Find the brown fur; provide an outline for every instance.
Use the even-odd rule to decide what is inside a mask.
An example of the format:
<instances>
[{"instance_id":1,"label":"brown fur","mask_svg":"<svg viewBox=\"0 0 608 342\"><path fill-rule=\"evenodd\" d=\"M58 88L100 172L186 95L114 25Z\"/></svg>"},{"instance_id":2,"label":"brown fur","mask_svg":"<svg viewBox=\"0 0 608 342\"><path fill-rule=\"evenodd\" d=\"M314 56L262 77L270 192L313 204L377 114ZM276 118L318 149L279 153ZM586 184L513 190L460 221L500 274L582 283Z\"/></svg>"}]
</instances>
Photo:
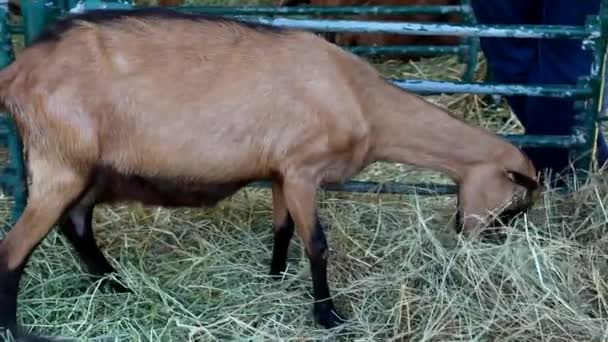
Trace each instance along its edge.
<instances>
[{"instance_id":1,"label":"brown fur","mask_svg":"<svg viewBox=\"0 0 608 342\"><path fill-rule=\"evenodd\" d=\"M160 13L110 21L80 21L43 37L42 41L24 50L13 64L0 72L0 99L11 109L24 143L30 176L29 199L24 213L0 245L1 261L9 271L23 266L31 252L63 214L71 208L105 202L140 201L150 205L181 206L210 206L230 195L249 182L264 179L273 181L274 222L276 226L291 214L299 235L306 244L308 253L325 261L324 239L316 221L316 190L323 184L344 182L377 160L406 163L446 173L459 185L459 202L465 234L476 233L479 221L468 215L479 215L482 222L518 195L522 200L510 205L520 211L531 206L537 193L534 167L517 148L492 133L459 120L442 109L386 82L370 64L310 33L251 26L220 20L196 20Z\"/></svg>"},{"instance_id":2,"label":"brown fur","mask_svg":"<svg viewBox=\"0 0 608 342\"><path fill-rule=\"evenodd\" d=\"M397 34L375 33L336 33L324 35L329 41L342 46L357 46L364 45L369 46L404 45L457 45L460 41L460 37L444 36L424 36ZM382 6L386 5L399 6L424 5L460 5L461 0L279 0L279 5L284 6L297 6L305 3L316 6ZM461 14L435 15L424 14L408 15L369 15L350 16L348 18L353 20L376 21L388 21L430 23L462 23ZM430 56L419 55L415 56L402 54L390 56L406 60L415 60L421 57L426 57Z\"/></svg>"}]
</instances>

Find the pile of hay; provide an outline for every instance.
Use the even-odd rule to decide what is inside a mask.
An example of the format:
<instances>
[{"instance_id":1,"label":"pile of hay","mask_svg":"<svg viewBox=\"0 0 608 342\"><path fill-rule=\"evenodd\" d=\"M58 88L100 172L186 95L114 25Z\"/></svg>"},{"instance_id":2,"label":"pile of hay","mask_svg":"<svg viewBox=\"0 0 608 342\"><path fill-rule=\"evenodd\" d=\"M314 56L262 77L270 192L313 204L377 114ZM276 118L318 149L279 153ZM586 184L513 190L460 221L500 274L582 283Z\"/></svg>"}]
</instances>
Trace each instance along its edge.
<instances>
[{"instance_id":1,"label":"pile of hay","mask_svg":"<svg viewBox=\"0 0 608 342\"><path fill-rule=\"evenodd\" d=\"M330 332L312 323L310 269L299 238L292 240L287 276L276 282L267 277L272 247L270 192L263 189L248 189L210 210L144 208L140 206L99 207L95 213L95 227L99 243L119 272L118 279L134 292L118 294L106 291L88 279L66 241L56 232L51 233L34 253L23 277L19 301L19 321L36 332L88 341L212 341L219 340L470 341L608 341L608 252L606 180L599 174L580 186L580 191L569 195L549 193L528 216L515 222L506 243L500 246L469 241L454 234L449 221L455 206L454 197L381 196L377 195L322 193L319 204L330 247L329 281L338 309L349 319L346 325ZM502 133L520 131L518 123L505 106L495 108L473 95L432 96L428 98L475 123ZM452 57L440 57L413 63L388 62L377 65L386 76L405 78L458 79L463 67ZM383 163L371 166L356 178L383 181L447 181L444 176L399 165ZM8 218L9 200L2 200L2 217Z\"/></svg>"}]
</instances>

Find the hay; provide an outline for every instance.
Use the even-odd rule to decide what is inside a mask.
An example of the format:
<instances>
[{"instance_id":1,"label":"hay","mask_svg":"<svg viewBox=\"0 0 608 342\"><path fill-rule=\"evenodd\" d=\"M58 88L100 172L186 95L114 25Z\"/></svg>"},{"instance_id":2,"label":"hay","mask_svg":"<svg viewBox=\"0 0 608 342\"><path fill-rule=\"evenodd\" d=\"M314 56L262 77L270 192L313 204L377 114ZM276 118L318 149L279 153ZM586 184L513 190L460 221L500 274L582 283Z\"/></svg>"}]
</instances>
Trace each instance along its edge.
<instances>
[{"instance_id":1,"label":"hay","mask_svg":"<svg viewBox=\"0 0 608 342\"><path fill-rule=\"evenodd\" d=\"M292 240L288 269L283 281L273 281L267 276L272 247L270 195L267 189L247 189L210 210L145 208L140 206L100 206L95 213L95 227L99 243L119 272L117 279L134 291L128 294L107 292L88 279L65 240L53 231L33 254L23 279L19 299L19 321L36 332L86 341L198 341L234 340L447 341L599 341L608 339L608 253L606 181L599 174L581 186L580 191L567 196L549 193L530 214L514 223L506 244L499 246L469 241L455 235L449 224L455 202L452 197L380 196L373 195L322 193L319 204L322 220L326 223L330 249L329 282L338 308L350 321L331 333L313 324L311 312L311 285L309 267L299 237ZM485 104L479 96L465 95L428 97L434 102L475 123L503 133L522 129L506 107L495 108ZM463 67L452 57L442 57L411 63L386 62L377 66L385 75L406 78L458 79ZM369 167L356 178L386 181L447 181L443 176L395 164L381 163ZM0 215L8 219L9 200L1 199Z\"/></svg>"},{"instance_id":2,"label":"hay","mask_svg":"<svg viewBox=\"0 0 608 342\"><path fill-rule=\"evenodd\" d=\"M133 294L116 294L104 292L84 275L64 240L53 232L31 258L20 294L20 319L30 328L53 335L69 336L85 341L304 340L413 340L417 341L474 340L528 341L555 340L597 341L606 339L608 286L606 282L608 248L605 187L596 180L570 198L551 195L525 219L516 222L506 244L502 246L471 242L456 236L449 228L448 219L453 202L445 198L418 198L411 196L355 196L350 200L324 195L320 205L322 218L328 225L327 234L331 249L329 277L338 308L350 319L347 325L330 333L312 323L309 267L298 238L293 240L287 274L282 281L272 281L267 275L271 252L270 205L268 190L247 189L213 210L169 210L136 206L102 207L96 211L95 222L100 243L119 270L119 280L133 290Z\"/></svg>"}]
</instances>

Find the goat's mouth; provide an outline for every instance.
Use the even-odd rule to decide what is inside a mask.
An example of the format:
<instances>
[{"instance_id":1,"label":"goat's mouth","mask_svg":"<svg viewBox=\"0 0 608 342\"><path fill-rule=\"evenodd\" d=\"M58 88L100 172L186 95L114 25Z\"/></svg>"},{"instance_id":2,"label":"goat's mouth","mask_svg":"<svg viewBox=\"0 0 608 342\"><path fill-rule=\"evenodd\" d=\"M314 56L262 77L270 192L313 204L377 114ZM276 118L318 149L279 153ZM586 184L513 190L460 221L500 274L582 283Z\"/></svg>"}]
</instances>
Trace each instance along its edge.
<instances>
[{"instance_id":1,"label":"goat's mouth","mask_svg":"<svg viewBox=\"0 0 608 342\"><path fill-rule=\"evenodd\" d=\"M516 218L520 217L521 215L528 214L532 206L532 202L527 202L529 203L524 203L514 207L508 208L502 211L494 221L493 224L508 224L512 222Z\"/></svg>"},{"instance_id":2,"label":"goat's mouth","mask_svg":"<svg viewBox=\"0 0 608 342\"><path fill-rule=\"evenodd\" d=\"M503 244L506 242L507 234L507 229L509 229L509 225L519 216L528 212L529 208L528 206L518 206L520 207L511 208L503 210L500 214L490 219L482 228L478 227L478 236L482 242L498 244ZM456 234L460 234L464 233L464 224L463 224L460 210L458 210L456 214L455 223Z\"/></svg>"},{"instance_id":3,"label":"goat's mouth","mask_svg":"<svg viewBox=\"0 0 608 342\"><path fill-rule=\"evenodd\" d=\"M507 230L514 220L524 214L528 213L530 206L521 206L514 208L510 208L503 211L495 218L490 223L481 233L481 238L483 242L486 242L498 244L503 244L506 242L507 234Z\"/></svg>"}]
</instances>

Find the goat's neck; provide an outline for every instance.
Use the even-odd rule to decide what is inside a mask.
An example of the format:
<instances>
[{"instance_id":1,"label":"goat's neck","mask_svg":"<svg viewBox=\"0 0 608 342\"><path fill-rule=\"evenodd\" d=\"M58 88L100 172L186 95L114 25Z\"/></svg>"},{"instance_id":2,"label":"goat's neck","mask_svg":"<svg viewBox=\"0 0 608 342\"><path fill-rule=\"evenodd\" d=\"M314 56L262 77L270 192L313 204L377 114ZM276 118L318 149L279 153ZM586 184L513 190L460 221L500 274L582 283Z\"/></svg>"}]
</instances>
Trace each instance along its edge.
<instances>
[{"instance_id":1,"label":"goat's neck","mask_svg":"<svg viewBox=\"0 0 608 342\"><path fill-rule=\"evenodd\" d=\"M463 178L470 167L477 164L498 161L514 147L502 139L480 128L468 124L450 115L444 110L414 95L409 94L388 84L382 89L371 91L367 108L374 133L374 138L372 154L374 160L409 164L442 172L457 182Z\"/></svg>"}]
</instances>

